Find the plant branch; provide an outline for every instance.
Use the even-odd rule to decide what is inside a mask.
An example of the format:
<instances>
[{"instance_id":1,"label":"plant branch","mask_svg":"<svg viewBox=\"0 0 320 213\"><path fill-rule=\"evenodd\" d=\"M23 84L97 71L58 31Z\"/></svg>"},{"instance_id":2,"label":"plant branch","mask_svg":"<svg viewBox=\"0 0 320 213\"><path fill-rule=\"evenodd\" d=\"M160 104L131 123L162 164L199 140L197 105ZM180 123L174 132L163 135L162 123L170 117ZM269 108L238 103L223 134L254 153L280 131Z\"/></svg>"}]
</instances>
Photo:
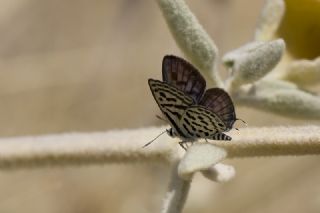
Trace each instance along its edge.
<instances>
[{"instance_id":1,"label":"plant branch","mask_svg":"<svg viewBox=\"0 0 320 213\"><path fill-rule=\"evenodd\" d=\"M185 180L179 177L178 172L178 162L174 164L170 182L168 191L164 200L163 209L162 207L161 213L181 213L187 198L191 183L191 177L190 180Z\"/></svg>"},{"instance_id":2,"label":"plant branch","mask_svg":"<svg viewBox=\"0 0 320 213\"><path fill-rule=\"evenodd\" d=\"M224 142L214 141L215 144L227 150L227 158L246 157L278 156L292 155L294 156L320 154L320 127L316 126L311 126L289 127L279 126L277 127L249 128L240 129L240 132L233 132L233 140L229 142Z\"/></svg>"},{"instance_id":3,"label":"plant branch","mask_svg":"<svg viewBox=\"0 0 320 213\"><path fill-rule=\"evenodd\" d=\"M20 137L4 138L0 139L0 169L13 169L27 167L59 166L114 163L151 162L161 162L170 163L175 162L183 157L185 151L177 145L178 140L165 135L146 148L142 148L143 145L162 131L165 127L160 127L156 128L149 128L130 130L115 130L103 133L71 133L52 135L28 137ZM233 137L233 141L210 141L211 143L223 148L227 151L227 158L268 156L289 155L301 155L320 154L320 127L314 126L304 126L300 127L279 127L257 128L244 128L239 131L233 130L227 134Z\"/></svg>"},{"instance_id":4,"label":"plant branch","mask_svg":"<svg viewBox=\"0 0 320 213\"><path fill-rule=\"evenodd\" d=\"M171 162L179 156L178 147L169 140L162 140L166 137L159 138L157 146L150 146L146 148L142 148L143 145L158 134L159 128L150 128L146 129L124 130L115 130L107 132L85 133L70 133L51 135L23 137L0 138L0 169L11 169L23 167L61 166L76 165L74 166L89 164L118 163L133 162Z\"/></svg>"}]
</instances>

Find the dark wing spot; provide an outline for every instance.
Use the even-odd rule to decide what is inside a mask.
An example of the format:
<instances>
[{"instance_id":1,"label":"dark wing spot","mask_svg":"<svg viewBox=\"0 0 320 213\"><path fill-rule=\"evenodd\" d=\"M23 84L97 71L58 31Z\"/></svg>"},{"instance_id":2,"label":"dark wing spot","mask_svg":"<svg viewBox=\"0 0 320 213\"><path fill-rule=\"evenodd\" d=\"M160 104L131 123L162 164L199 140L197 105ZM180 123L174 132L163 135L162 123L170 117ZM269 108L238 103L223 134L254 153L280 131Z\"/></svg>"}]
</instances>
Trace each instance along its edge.
<instances>
[{"instance_id":1,"label":"dark wing spot","mask_svg":"<svg viewBox=\"0 0 320 213\"><path fill-rule=\"evenodd\" d=\"M195 120L197 119L188 112L186 112L186 115L190 118L194 120Z\"/></svg>"},{"instance_id":2,"label":"dark wing spot","mask_svg":"<svg viewBox=\"0 0 320 213\"><path fill-rule=\"evenodd\" d=\"M193 125L200 127L203 127L201 125L195 122L192 122Z\"/></svg>"},{"instance_id":3,"label":"dark wing spot","mask_svg":"<svg viewBox=\"0 0 320 213\"><path fill-rule=\"evenodd\" d=\"M161 92L159 92L160 96L166 98L166 97L165 93Z\"/></svg>"},{"instance_id":4,"label":"dark wing spot","mask_svg":"<svg viewBox=\"0 0 320 213\"><path fill-rule=\"evenodd\" d=\"M211 131L207 126L203 126L203 128L209 131Z\"/></svg>"},{"instance_id":5,"label":"dark wing spot","mask_svg":"<svg viewBox=\"0 0 320 213\"><path fill-rule=\"evenodd\" d=\"M189 125L190 125L190 121L189 123L188 119L184 118L184 121Z\"/></svg>"},{"instance_id":6,"label":"dark wing spot","mask_svg":"<svg viewBox=\"0 0 320 213\"><path fill-rule=\"evenodd\" d=\"M166 98L166 99L169 103L171 101L175 102L178 101L174 98Z\"/></svg>"},{"instance_id":7,"label":"dark wing spot","mask_svg":"<svg viewBox=\"0 0 320 213\"><path fill-rule=\"evenodd\" d=\"M206 125L208 125L210 124L203 120L199 121Z\"/></svg>"},{"instance_id":8,"label":"dark wing spot","mask_svg":"<svg viewBox=\"0 0 320 213\"><path fill-rule=\"evenodd\" d=\"M184 129L188 132L189 135L193 136L195 135L191 132L189 130L185 124L183 124Z\"/></svg>"}]
</instances>

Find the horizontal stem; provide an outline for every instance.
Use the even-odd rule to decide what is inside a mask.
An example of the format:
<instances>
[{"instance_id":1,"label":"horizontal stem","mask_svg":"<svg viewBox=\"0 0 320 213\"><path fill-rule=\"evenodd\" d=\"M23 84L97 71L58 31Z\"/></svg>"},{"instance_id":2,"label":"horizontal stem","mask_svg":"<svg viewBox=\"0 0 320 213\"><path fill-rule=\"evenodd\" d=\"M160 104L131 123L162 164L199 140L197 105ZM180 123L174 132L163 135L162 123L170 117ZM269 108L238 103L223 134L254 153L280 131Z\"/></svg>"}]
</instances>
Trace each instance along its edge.
<instances>
[{"instance_id":1,"label":"horizontal stem","mask_svg":"<svg viewBox=\"0 0 320 213\"><path fill-rule=\"evenodd\" d=\"M316 126L301 126L289 127L279 126L277 127L249 128L244 128L239 131L234 131L230 132L233 138L233 140L229 142L224 142L214 141L215 144L226 149L228 154L228 158L245 157L279 156L292 155L296 156L299 155L312 155L316 154L320 155L320 127Z\"/></svg>"},{"instance_id":2,"label":"horizontal stem","mask_svg":"<svg viewBox=\"0 0 320 213\"><path fill-rule=\"evenodd\" d=\"M131 130L115 130L107 132L87 133L69 133L43 136L0 138L0 168L5 169L27 167L35 167L61 165L59 166L113 163L150 162L160 162L171 163L182 157L184 151L176 142L179 140L171 138L167 135L161 136L152 144L144 148L141 147L165 129L165 127L147 128ZM239 131L233 130L228 133L234 139L231 141L210 141L210 142L227 150L228 158L286 155L301 155L320 154L320 127L314 126L303 126L299 127L279 127L257 128L244 128Z\"/></svg>"},{"instance_id":3,"label":"horizontal stem","mask_svg":"<svg viewBox=\"0 0 320 213\"><path fill-rule=\"evenodd\" d=\"M84 133L68 133L52 135L2 138L0 140L0 169L12 169L28 167L57 166L80 165L94 164L138 162L162 162L167 163L172 161L177 156L177 147L168 140L161 140L156 149L153 145L143 148L142 147L145 143L149 141L157 135L159 128L150 128L146 129L124 130L115 130L106 132Z\"/></svg>"}]
</instances>

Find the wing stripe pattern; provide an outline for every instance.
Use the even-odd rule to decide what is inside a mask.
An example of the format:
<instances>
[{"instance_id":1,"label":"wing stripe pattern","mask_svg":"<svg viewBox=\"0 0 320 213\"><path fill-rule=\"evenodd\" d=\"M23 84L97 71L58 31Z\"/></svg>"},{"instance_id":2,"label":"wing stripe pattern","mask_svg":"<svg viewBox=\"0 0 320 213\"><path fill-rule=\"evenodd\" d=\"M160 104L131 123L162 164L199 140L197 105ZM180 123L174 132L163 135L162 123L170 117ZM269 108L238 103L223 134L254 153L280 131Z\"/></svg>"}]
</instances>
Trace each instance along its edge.
<instances>
[{"instance_id":1,"label":"wing stripe pattern","mask_svg":"<svg viewBox=\"0 0 320 213\"><path fill-rule=\"evenodd\" d=\"M194 136L194 134L188 129L186 124L183 124L183 128L187 131L188 135L192 136L193 138Z\"/></svg>"},{"instance_id":2,"label":"wing stripe pattern","mask_svg":"<svg viewBox=\"0 0 320 213\"><path fill-rule=\"evenodd\" d=\"M188 108L185 106L173 104L161 104L162 107L174 107L175 108L184 110Z\"/></svg>"},{"instance_id":3,"label":"wing stripe pattern","mask_svg":"<svg viewBox=\"0 0 320 213\"><path fill-rule=\"evenodd\" d=\"M172 119L168 113L164 112L163 112L167 118L168 118L170 122L173 126L173 127L178 134L182 136L184 136L183 132L181 130L177 125L174 120L175 119Z\"/></svg>"},{"instance_id":4,"label":"wing stripe pattern","mask_svg":"<svg viewBox=\"0 0 320 213\"><path fill-rule=\"evenodd\" d=\"M185 94L174 87L167 84L163 82L157 80L149 79L149 85L153 95L160 109L168 120L168 121L176 132L184 138L185 134L181 129L179 124L183 114L186 109L194 103L192 98L185 95Z\"/></svg>"},{"instance_id":5,"label":"wing stripe pattern","mask_svg":"<svg viewBox=\"0 0 320 213\"><path fill-rule=\"evenodd\" d=\"M195 110L190 111L186 111L187 116L194 120L197 120L196 117L192 116L191 113L198 115L198 117L197 117L200 121L201 122L207 125L209 125L210 124L203 120L205 119L205 118L209 120L211 125L214 125L215 128L217 128L216 124L217 120L221 120L216 115L209 111L205 111L197 109L197 111ZM205 125L204 128L207 128ZM222 122L217 123L219 124ZM197 106L198 108L200 107L198 106ZM210 116L207 115L209 114ZM212 119L214 118L215 120Z\"/></svg>"},{"instance_id":6,"label":"wing stripe pattern","mask_svg":"<svg viewBox=\"0 0 320 213\"><path fill-rule=\"evenodd\" d=\"M220 132L222 132L226 130L226 126L225 126L220 118L212 112L200 106L196 105L187 108L181 119L181 124L180 122L181 129L189 139L206 138L213 139L214 135ZM219 137L221 136L216 136Z\"/></svg>"},{"instance_id":7,"label":"wing stripe pattern","mask_svg":"<svg viewBox=\"0 0 320 213\"><path fill-rule=\"evenodd\" d=\"M171 109L166 109L166 111L167 111L171 114L176 116L179 120L181 119L182 115L175 111L169 110Z\"/></svg>"},{"instance_id":8,"label":"wing stripe pattern","mask_svg":"<svg viewBox=\"0 0 320 213\"><path fill-rule=\"evenodd\" d=\"M172 92L172 90L162 88L160 89L155 89L154 93L155 92L159 92L160 97L161 96L162 97L166 94L164 93L168 93L172 95L173 96L177 96L181 101L182 102L185 104L189 104L189 101L184 100L183 97L185 96L184 94L180 94L178 93ZM167 101L170 101L170 98L167 98ZM174 101L174 99L171 99L171 101ZM162 91L160 92L158 91Z\"/></svg>"}]
</instances>

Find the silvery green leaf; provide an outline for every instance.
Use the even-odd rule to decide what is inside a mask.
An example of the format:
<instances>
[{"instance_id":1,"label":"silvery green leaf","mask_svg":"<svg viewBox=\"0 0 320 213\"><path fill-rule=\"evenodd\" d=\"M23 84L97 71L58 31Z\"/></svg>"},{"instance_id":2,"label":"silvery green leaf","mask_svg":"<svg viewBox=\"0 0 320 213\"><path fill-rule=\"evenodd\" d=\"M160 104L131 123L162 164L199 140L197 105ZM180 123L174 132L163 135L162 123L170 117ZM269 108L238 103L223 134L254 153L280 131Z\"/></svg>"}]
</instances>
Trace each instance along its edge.
<instances>
[{"instance_id":1,"label":"silvery green leaf","mask_svg":"<svg viewBox=\"0 0 320 213\"><path fill-rule=\"evenodd\" d=\"M259 41L261 42L253 42L246 45L240 48L225 55L223 59L225 65L231 69L231 76L229 80L231 87L236 88L243 84L252 83L262 78L272 70L277 64L281 58L283 51L285 48L285 44L282 39L278 39L273 41L267 42Z\"/></svg>"},{"instance_id":2,"label":"silvery green leaf","mask_svg":"<svg viewBox=\"0 0 320 213\"><path fill-rule=\"evenodd\" d=\"M319 57L314 60L299 60L292 62L289 66L286 71L286 75L284 78L288 80L304 86L308 86L316 84L320 82L320 57Z\"/></svg>"},{"instance_id":3,"label":"silvery green leaf","mask_svg":"<svg viewBox=\"0 0 320 213\"><path fill-rule=\"evenodd\" d=\"M213 165L212 167L206 170L202 171L202 174L209 179L210 179L217 182L226 182L232 179L235 175L235 170L233 166L220 163Z\"/></svg>"},{"instance_id":4,"label":"silvery green leaf","mask_svg":"<svg viewBox=\"0 0 320 213\"><path fill-rule=\"evenodd\" d=\"M267 0L264 5L259 19L258 22L257 28L255 32L255 39L258 40L270 40L274 38L277 30L280 24L284 14L285 10L285 4L283 0Z\"/></svg>"},{"instance_id":5,"label":"silvery green leaf","mask_svg":"<svg viewBox=\"0 0 320 213\"><path fill-rule=\"evenodd\" d=\"M320 97L316 95L310 93L306 91L301 90L289 83L285 82L281 83L283 81L277 81L273 84L273 79L258 82L249 90L244 93L240 93L237 97L236 101L240 104L250 107L254 107L262 110L267 111L286 116L293 118L302 119L320 119Z\"/></svg>"},{"instance_id":6,"label":"silvery green leaf","mask_svg":"<svg viewBox=\"0 0 320 213\"><path fill-rule=\"evenodd\" d=\"M211 168L212 166L220 161L225 158L227 154L225 150L221 148L208 143L204 144L197 143L188 148L188 149L184 157L181 161L178 167L178 173L181 178L186 180L190 179L195 172L205 170Z\"/></svg>"},{"instance_id":7,"label":"silvery green leaf","mask_svg":"<svg viewBox=\"0 0 320 213\"><path fill-rule=\"evenodd\" d=\"M268 90L272 90L291 89L299 89L297 85L295 84L284 80L267 78L268 79L263 79L256 83L255 84L251 89L256 91L257 92L261 91L265 92Z\"/></svg>"}]
</instances>

